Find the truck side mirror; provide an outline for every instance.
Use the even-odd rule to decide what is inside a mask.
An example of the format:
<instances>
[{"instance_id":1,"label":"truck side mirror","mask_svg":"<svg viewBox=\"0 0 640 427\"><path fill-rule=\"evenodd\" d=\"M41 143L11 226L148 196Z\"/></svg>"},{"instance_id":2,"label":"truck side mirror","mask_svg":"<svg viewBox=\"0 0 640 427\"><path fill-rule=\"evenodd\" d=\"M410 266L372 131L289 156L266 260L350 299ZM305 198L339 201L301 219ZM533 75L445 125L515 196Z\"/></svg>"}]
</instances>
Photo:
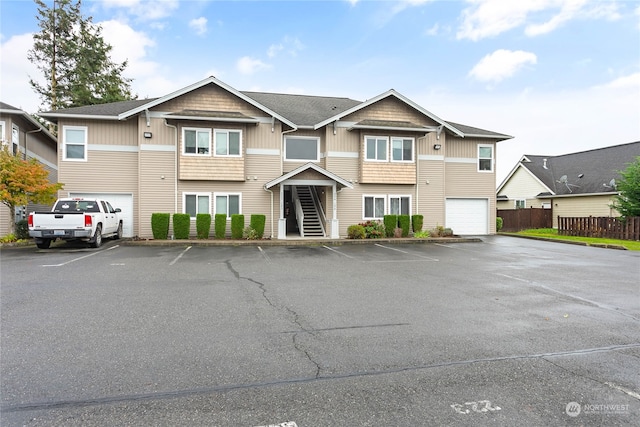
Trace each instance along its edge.
<instances>
[{"instance_id":1,"label":"truck side mirror","mask_svg":"<svg viewBox=\"0 0 640 427\"><path fill-rule=\"evenodd\" d=\"M115 212L117 213L121 212L121 209L119 208L115 208Z\"/></svg>"}]
</instances>

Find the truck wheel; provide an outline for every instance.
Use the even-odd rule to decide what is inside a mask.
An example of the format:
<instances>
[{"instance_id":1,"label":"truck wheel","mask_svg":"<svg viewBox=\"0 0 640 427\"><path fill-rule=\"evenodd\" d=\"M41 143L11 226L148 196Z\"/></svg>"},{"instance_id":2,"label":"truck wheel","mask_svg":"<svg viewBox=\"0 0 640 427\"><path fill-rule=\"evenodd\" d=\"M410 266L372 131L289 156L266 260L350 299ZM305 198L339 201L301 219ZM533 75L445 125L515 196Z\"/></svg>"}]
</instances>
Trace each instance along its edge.
<instances>
[{"instance_id":1,"label":"truck wheel","mask_svg":"<svg viewBox=\"0 0 640 427\"><path fill-rule=\"evenodd\" d=\"M97 225L95 233L93 238L90 242L90 246L94 248L98 248L101 246L102 240L102 236L101 229L102 231L102 227L99 223L99 225Z\"/></svg>"},{"instance_id":2,"label":"truck wheel","mask_svg":"<svg viewBox=\"0 0 640 427\"><path fill-rule=\"evenodd\" d=\"M51 243L51 239L43 239L40 241L35 243L39 249L49 249Z\"/></svg>"},{"instance_id":3,"label":"truck wheel","mask_svg":"<svg viewBox=\"0 0 640 427\"><path fill-rule=\"evenodd\" d=\"M113 238L116 239L121 239L123 234L123 226L121 221L118 226L117 232L116 235L115 234Z\"/></svg>"}]
</instances>

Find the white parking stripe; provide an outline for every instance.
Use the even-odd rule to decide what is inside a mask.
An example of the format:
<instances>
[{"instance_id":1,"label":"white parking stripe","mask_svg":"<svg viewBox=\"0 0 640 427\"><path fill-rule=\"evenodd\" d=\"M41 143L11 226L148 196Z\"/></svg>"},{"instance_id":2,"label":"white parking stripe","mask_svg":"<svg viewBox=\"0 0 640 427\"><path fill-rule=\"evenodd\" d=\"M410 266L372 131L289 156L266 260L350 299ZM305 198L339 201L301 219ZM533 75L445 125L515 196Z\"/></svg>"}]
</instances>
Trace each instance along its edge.
<instances>
[{"instance_id":1,"label":"white parking stripe","mask_svg":"<svg viewBox=\"0 0 640 427\"><path fill-rule=\"evenodd\" d=\"M323 245L323 247L338 254L346 257L352 259L354 259L355 258L351 256L334 249L325 245Z\"/></svg>"},{"instance_id":2,"label":"white parking stripe","mask_svg":"<svg viewBox=\"0 0 640 427\"><path fill-rule=\"evenodd\" d=\"M267 263L271 263L271 260L267 253L259 246L258 247L258 248L261 253L265 259L265 260Z\"/></svg>"},{"instance_id":3,"label":"white parking stripe","mask_svg":"<svg viewBox=\"0 0 640 427\"><path fill-rule=\"evenodd\" d=\"M440 260L430 257L429 257L419 254L406 251L376 243L375 246L395 251L414 256L432 261L438 261Z\"/></svg>"},{"instance_id":4,"label":"white parking stripe","mask_svg":"<svg viewBox=\"0 0 640 427\"><path fill-rule=\"evenodd\" d=\"M179 254L169 265L170 266L174 265L186 252L192 248L192 246L189 246Z\"/></svg>"},{"instance_id":5,"label":"white parking stripe","mask_svg":"<svg viewBox=\"0 0 640 427\"><path fill-rule=\"evenodd\" d=\"M116 245L102 251L90 253L81 257L75 258L71 260L67 261L63 263L50 265L42 265L42 267L58 267L66 265L86 258L99 254L99 253L109 251L118 247L120 245Z\"/></svg>"}]
</instances>

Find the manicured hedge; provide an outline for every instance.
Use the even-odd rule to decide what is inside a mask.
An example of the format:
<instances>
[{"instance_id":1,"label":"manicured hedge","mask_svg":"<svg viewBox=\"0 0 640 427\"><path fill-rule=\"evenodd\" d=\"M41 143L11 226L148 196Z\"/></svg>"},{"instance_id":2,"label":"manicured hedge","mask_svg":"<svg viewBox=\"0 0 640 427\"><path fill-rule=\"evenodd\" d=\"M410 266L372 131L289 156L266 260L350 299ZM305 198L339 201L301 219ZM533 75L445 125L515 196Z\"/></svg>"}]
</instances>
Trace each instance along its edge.
<instances>
[{"instance_id":1,"label":"manicured hedge","mask_svg":"<svg viewBox=\"0 0 640 427\"><path fill-rule=\"evenodd\" d=\"M226 214L215 214L214 222L215 232L215 238L218 239L224 239L226 234L226 230L227 218Z\"/></svg>"},{"instance_id":2,"label":"manicured hedge","mask_svg":"<svg viewBox=\"0 0 640 427\"><path fill-rule=\"evenodd\" d=\"M190 215L185 213L174 213L173 216L173 227L174 235L175 239L188 239L190 231L190 221L191 223Z\"/></svg>"},{"instance_id":3,"label":"manicured hedge","mask_svg":"<svg viewBox=\"0 0 640 427\"><path fill-rule=\"evenodd\" d=\"M396 227L397 229L398 221L398 215L386 215L383 217L383 221L385 228L385 234L387 238L394 237L395 229Z\"/></svg>"},{"instance_id":4,"label":"manicured hedge","mask_svg":"<svg viewBox=\"0 0 640 427\"><path fill-rule=\"evenodd\" d=\"M240 214L231 214L231 235L232 239L242 239L243 235L244 225L244 215Z\"/></svg>"},{"instance_id":5,"label":"manicured hedge","mask_svg":"<svg viewBox=\"0 0 640 427\"><path fill-rule=\"evenodd\" d=\"M250 226L256 233L258 239L262 239L264 235L264 232L266 220L266 215L260 214L252 214L250 218Z\"/></svg>"},{"instance_id":6,"label":"manicured hedge","mask_svg":"<svg viewBox=\"0 0 640 427\"><path fill-rule=\"evenodd\" d=\"M408 215L399 215L398 218L399 227L402 229L402 237L408 237L410 229L410 216Z\"/></svg>"},{"instance_id":7,"label":"manicured hedge","mask_svg":"<svg viewBox=\"0 0 640 427\"><path fill-rule=\"evenodd\" d=\"M151 222L152 232L154 239L167 239L169 231L170 219L170 213L152 213L151 218Z\"/></svg>"},{"instance_id":8,"label":"manicured hedge","mask_svg":"<svg viewBox=\"0 0 640 427\"><path fill-rule=\"evenodd\" d=\"M424 218L423 215L417 214L413 215L412 216L412 230L414 233L419 232L422 230L423 226L423 222Z\"/></svg>"},{"instance_id":9,"label":"manicured hedge","mask_svg":"<svg viewBox=\"0 0 640 427\"><path fill-rule=\"evenodd\" d=\"M503 226L503 218L501 217L496 217L496 230L497 232L501 231L501 230Z\"/></svg>"},{"instance_id":10,"label":"manicured hedge","mask_svg":"<svg viewBox=\"0 0 640 427\"><path fill-rule=\"evenodd\" d=\"M211 214L196 214L196 231L198 239L208 239L210 233L211 225Z\"/></svg>"}]
</instances>

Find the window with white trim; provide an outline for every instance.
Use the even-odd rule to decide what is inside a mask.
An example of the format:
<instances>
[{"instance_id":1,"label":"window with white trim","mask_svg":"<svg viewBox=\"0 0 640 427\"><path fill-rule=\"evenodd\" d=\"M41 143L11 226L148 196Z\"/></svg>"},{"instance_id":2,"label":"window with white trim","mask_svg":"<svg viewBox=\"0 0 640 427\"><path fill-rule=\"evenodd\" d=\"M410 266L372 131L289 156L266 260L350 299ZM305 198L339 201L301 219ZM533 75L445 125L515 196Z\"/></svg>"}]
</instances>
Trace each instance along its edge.
<instances>
[{"instance_id":1,"label":"window with white trim","mask_svg":"<svg viewBox=\"0 0 640 427\"><path fill-rule=\"evenodd\" d=\"M19 151L19 132L20 134L19 127L13 123L12 128L12 145L13 155L17 155Z\"/></svg>"},{"instance_id":2,"label":"window with white trim","mask_svg":"<svg viewBox=\"0 0 640 427\"><path fill-rule=\"evenodd\" d=\"M391 138L391 153L392 151L391 160L394 162L413 162L414 138Z\"/></svg>"},{"instance_id":3,"label":"window with white trim","mask_svg":"<svg viewBox=\"0 0 640 427\"><path fill-rule=\"evenodd\" d=\"M518 199L516 200L515 201L515 209L522 209L526 208L526 200L524 199Z\"/></svg>"},{"instance_id":4,"label":"window with white trim","mask_svg":"<svg viewBox=\"0 0 640 427\"><path fill-rule=\"evenodd\" d=\"M4 121L0 121L0 141L3 145L6 144L5 133L5 123Z\"/></svg>"},{"instance_id":5,"label":"window with white trim","mask_svg":"<svg viewBox=\"0 0 640 427\"><path fill-rule=\"evenodd\" d=\"M285 137L284 142L284 159L287 161L305 161L318 162L320 159L320 139L316 137L308 137L292 136L290 137Z\"/></svg>"},{"instance_id":6,"label":"window with white trim","mask_svg":"<svg viewBox=\"0 0 640 427\"><path fill-rule=\"evenodd\" d=\"M368 161L387 161L388 143L388 137L369 136L365 136L365 159Z\"/></svg>"},{"instance_id":7,"label":"window with white trim","mask_svg":"<svg viewBox=\"0 0 640 427\"><path fill-rule=\"evenodd\" d=\"M63 143L62 147L63 151L63 160L70 161L87 161L87 137L88 131L87 127L81 126L63 126L62 133Z\"/></svg>"},{"instance_id":8,"label":"window with white trim","mask_svg":"<svg viewBox=\"0 0 640 427\"><path fill-rule=\"evenodd\" d=\"M182 128L183 150L183 154L190 155L197 155L210 156L211 150L211 129L203 128Z\"/></svg>"},{"instance_id":9,"label":"window with white trim","mask_svg":"<svg viewBox=\"0 0 640 427\"><path fill-rule=\"evenodd\" d=\"M382 195L363 195L363 219L383 219L386 211L386 196Z\"/></svg>"},{"instance_id":10,"label":"window with white trim","mask_svg":"<svg viewBox=\"0 0 640 427\"><path fill-rule=\"evenodd\" d=\"M228 219L234 214L239 214L242 212L241 205L241 193L214 193L215 207L215 214L226 214Z\"/></svg>"},{"instance_id":11,"label":"window with white trim","mask_svg":"<svg viewBox=\"0 0 640 427\"><path fill-rule=\"evenodd\" d=\"M478 145L478 171L485 172L493 172L493 157L494 147L491 145Z\"/></svg>"},{"instance_id":12,"label":"window with white trim","mask_svg":"<svg viewBox=\"0 0 640 427\"><path fill-rule=\"evenodd\" d=\"M211 211L210 197L210 193L183 193L183 213L186 213L190 215L191 219L195 220L197 214L209 214Z\"/></svg>"},{"instance_id":13,"label":"window with white trim","mask_svg":"<svg viewBox=\"0 0 640 427\"><path fill-rule=\"evenodd\" d=\"M215 148L214 155L217 156L240 157L242 150L242 134L241 130L231 130L217 129L214 131L215 137L215 142L214 140Z\"/></svg>"},{"instance_id":14,"label":"window with white trim","mask_svg":"<svg viewBox=\"0 0 640 427\"><path fill-rule=\"evenodd\" d=\"M389 195L389 214L394 215L411 215L411 196L393 195Z\"/></svg>"}]
</instances>

